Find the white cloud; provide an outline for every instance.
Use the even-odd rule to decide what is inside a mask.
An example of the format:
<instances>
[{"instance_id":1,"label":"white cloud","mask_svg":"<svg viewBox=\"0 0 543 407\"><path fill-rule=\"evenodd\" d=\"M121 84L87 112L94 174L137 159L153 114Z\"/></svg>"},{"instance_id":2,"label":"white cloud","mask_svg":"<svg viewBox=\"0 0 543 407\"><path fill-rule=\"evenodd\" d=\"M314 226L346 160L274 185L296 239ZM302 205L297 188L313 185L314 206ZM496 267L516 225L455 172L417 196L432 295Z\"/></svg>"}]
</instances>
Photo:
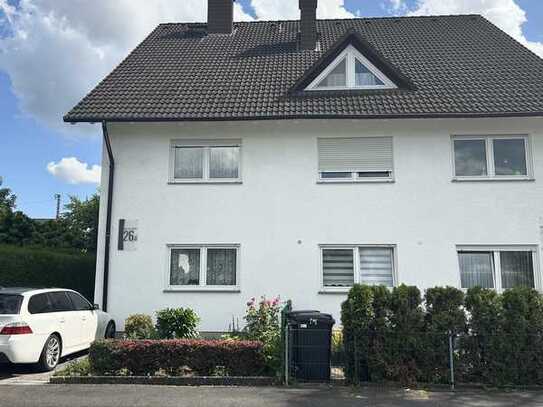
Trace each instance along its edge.
<instances>
[{"instance_id":1,"label":"white cloud","mask_svg":"<svg viewBox=\"0 0 543 407\"><path fill-rule=\"evenodd\" d=\"M523 24L527 21L526 12L513 0L418 0L417 5L407 14L412 15L433 15L456 14L481 14L504 31L539 55L543 57L543 43L530 41L525 36L522 30ZM389 0L393 3L399 3L395 0Z\"/></svg>"},{"instance_id":2,"label":"white cloud","mask_svg":"<svg viewBox=\"0 0 543 407\"><path fill-rule=\"evenodd\" d=\"M65 182L72 184L99 184L101 175L101 167L98 165L89 166L89 164L80 161L74 157L66 157L57 162L51 162L47 164L47 171L54 176Z\"/></svg>"},{"instance_id":3,"label":"white cloud","mask_svg":"<svg viewBox=\"0 0 543 407\"><path fill-rule=\"evenodd\" d=\"M291 19L298 19L300 15L299 4L298 0L252 0L251 3L257 17L257 19L264 20ZM318 18L351 18L355 16L345 8L344 0L320 0L318 4L317 15Z\"/></svg>"},{"instance_id":4,"label":"white cloud","mask_svg":"<svg viewBox=\"0 0 543 407\"><path fill-rule=\"evenodd\" d=\"M21 0L18 7L10 6L7 0L0 0L0 25L4 26L0 34L0 69L8 74L21 111L51 127L64 129L68 126L62 123L62 116L103 78L160 22L193 21L205 21L207 17L207 2L202 0L54 0ZM243 12L240 5L235 3L235 16L237 20L248 20L252 17Z\"/></svg>"}]
</instances>

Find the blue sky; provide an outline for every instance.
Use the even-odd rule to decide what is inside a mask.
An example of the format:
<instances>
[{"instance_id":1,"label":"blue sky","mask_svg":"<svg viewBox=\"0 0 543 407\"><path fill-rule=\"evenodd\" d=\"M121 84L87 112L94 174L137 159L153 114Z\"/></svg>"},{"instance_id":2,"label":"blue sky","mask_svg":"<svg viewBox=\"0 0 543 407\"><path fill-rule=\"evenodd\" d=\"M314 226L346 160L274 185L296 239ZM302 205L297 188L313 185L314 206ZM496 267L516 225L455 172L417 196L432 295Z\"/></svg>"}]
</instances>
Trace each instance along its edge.
<instances>
[{"instance_id":1,"label":"blue sky","mask_svg":"<svg viewBox=\"0 0 543 407\"><path fill-rule=\"evenodd\" d=\"M60 193L65 204L69 195L84 197L94 193L98 187L95 165L100 165L101 153L101 133L98 127L62 125L62 114L91 88L102 77L159 21L200 21L205 14L205 0L185 0L186 7L176 0L159 0L153 3L142 0L117 0L113 10L107 9L111 18L104 21L102 8L108 8L107 0L40 0L27 0L27 9L22 9L18 1L0 0L0 175L3 179L3 186L10 187L18 197L18 207L32 217L53 217L55 208L53 194ZM543 2L539 0L422 0L344 0L326 0L331 6L326 15L333 17L347 13L364 16L402 15L407 13L426 14L474 12L481 13L512 35L543 55ZM263 19L291 18L296 10L291 7L294 0L239 0L247 18L256 17ZM127 8L133 8L133 18L123 20L134 22L133 26L124 28L118 24L115 13L125 14ZM143 10L151 3L160 5L159 10ZM62 160L71 157L78 159L58 164ZM57 163L48 171L47 167L50 162ZM272 11L269 4L275 4L276 9Z\"/></svg>"}]
</instances>

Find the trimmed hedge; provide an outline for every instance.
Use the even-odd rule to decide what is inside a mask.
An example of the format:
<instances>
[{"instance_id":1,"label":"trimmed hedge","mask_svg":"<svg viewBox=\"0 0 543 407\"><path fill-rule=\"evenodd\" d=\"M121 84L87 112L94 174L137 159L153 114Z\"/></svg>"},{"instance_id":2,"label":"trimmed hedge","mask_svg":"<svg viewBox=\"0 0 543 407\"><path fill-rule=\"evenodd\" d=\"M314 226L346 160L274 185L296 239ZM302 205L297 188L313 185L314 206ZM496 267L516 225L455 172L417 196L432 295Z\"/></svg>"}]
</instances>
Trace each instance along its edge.
<instances>
[{"instance_id":1,"label":"trimmed hedge","mask_svg":"<svg viewBox=\"0 0 543 407\"><path fill-rule=\"evenodd\" d=\"M450 379L449 360L449 333L454 337L455 378L457 382L499 385L543 385L543 296L535 290L526 288L515 288L498 295L495 291L478 288L469 289L467 294L453 287L438 287L427 290L423 301L417 287L399 286L390 291L384 288L355 285L350 291L347 299L342 305L342 318L345 355L345 374L349 383L393 381L412 386L418 382L433 383L448 383Z\"/></svg>"},{"instance_id":2,"label":"trimmed hedge","mask_svg":"<svg viewBox=\"0 0 543 407\"><path fill-rule=\"evenodd\" d=\"M182 376L187 369L201 376L209 376L217 373L230 376L257 376L263 374L266 368L262 342L256 341L212 340L178 339L180 340L128 340L124 341L108 340L97 341L92 344L89 353L89 359L92 373L96 375L132 375L137 376L154 375L160 372L173 376Z\"/></svg>"},{"instance_id":3,"label":"trimmed hedge","mask_svg":"<svg viewBox=\"0 0 543 407\"><path fill-rule=\"evenodd\" d=\"M53 287L73 289L79 292L92 302L94 297L94 290L96 259L95 255L79 253L57 249L23 247L0 245L0 286L47 287Z\"/></svg>"}]
</instances>

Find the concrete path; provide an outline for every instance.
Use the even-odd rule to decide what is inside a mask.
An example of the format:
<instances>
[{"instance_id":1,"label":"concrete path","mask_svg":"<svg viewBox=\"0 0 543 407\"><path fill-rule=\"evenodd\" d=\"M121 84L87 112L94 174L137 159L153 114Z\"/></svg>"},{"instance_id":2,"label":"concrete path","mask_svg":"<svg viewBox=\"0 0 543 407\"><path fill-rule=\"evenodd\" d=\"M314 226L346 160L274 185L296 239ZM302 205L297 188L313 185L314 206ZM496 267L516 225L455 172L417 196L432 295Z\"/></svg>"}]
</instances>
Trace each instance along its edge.
<instances>
[{"instance_id":1,"label":"concrete path","mask_svg":"<svg viewBox=\"0 0 543 407\"><path fill-rule=\"evenodd\" d=\"M26 385L47 384L54 372L41 373L37 373L32 365L0 365L0 386L5 385ZM62 359L60 364L57 366L56 370L61 369L69 363L80 358L86 357L87 351L74 354Z\"/></svg>"},{"instance_id":2,"label":"concrete path","mask_svg":"<svg viewBox=\"0 0 543 407\"><path fill-rule=\"evenodd\" d=\"M506 393L462 392L455 393L443 392L428 393L423 391L387 390L373 388L355 390L345 387L316 386L295 388L199 387L142 386L118 385L60 385L26 386L7 385L0 388L0 405L14 407L24 406L57 407L138 407L142 406L181 407L247 407L251 406L280 407L286 406L303 407L322 407L326 406L341 407L396 407L430 406L465 407L505 407L513 406L534 407L543 405L543 393L527 392Z\"/></svg>"}]
</instances>

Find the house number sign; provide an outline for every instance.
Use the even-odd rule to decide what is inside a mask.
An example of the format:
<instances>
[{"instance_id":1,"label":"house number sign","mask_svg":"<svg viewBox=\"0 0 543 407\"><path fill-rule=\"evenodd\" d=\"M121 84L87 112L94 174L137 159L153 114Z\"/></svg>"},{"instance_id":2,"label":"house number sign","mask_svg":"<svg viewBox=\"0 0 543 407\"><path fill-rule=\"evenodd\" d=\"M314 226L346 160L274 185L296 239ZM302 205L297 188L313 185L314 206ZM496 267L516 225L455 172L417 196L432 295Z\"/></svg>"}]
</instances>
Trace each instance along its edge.
<instances>
[{"instance_id":1,"label":"house number sign","mask_svg":"<svg viewBox=\"0 0 543 407\"><path fill-rule=\"evenodd\" d=\"M118 250L123 251L133 251L137 249L138 233L138 221L134 220L120 219L119 222Z\"/></svg>"}]
</instances>

